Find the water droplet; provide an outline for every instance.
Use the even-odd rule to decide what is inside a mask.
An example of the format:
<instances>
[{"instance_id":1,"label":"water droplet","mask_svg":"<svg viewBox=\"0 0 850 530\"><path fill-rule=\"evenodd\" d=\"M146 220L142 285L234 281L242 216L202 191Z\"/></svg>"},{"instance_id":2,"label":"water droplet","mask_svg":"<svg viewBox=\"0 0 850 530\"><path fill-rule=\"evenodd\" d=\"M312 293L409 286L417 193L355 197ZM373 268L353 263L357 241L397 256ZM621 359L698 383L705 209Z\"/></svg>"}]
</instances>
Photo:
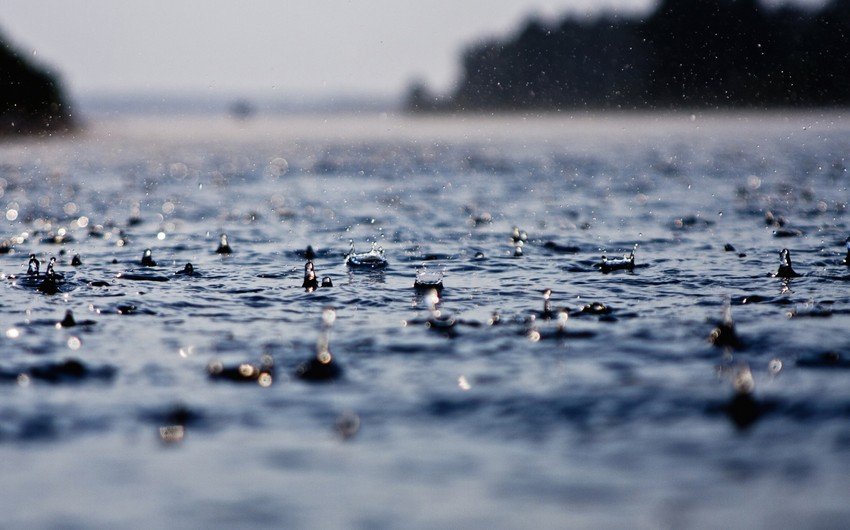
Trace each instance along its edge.
<instances>
[{"instance_id":1,"label":"water droplet","mask_svg":"<svg viewBox=\"0 0 850 530\"><path fill-rule=\"evenodd\" d=\"M289 164L287 160L281 157L277 157L272 159L269 163L269 172L271 176L276 177L280 177L286 174L289 168Z\"/></svg>"},{"instance_id":2,"label":"water droplet","mask_svg":"<svg viewBox=\"0 0 850 530\"><path fill-rule=\"evenodd\" d=\"M324 325L329 327L333 325L335 321L336 317L336 313L334 308L330 307L323 308L322 316L322 320Z\"/></svg>"},{"instance_id":3,"label":"water droplet","mask_svg":"<svg viewBox=\"0 0 850 530\"><path fill-rule=\"evenodd\" d=\"M424 300L428 306L429 310L432 314L438 313L437 307L440 301L439 294L436 289L431 289L424 298Z\"/></svg>"},{"instance_id":4,"label":"water droplet","mask_svg":"<svg viewBox=\"0 0 850 530\"><path fill-rule=\"evenodd\" d=\"M147 267L154 267L158 264L152 259L152 250L149 248L144 251L143 256L140 262L141 265ZM119 246L124 246L121 239Z\"/></svg>"},{"instance_id":5,"label":"water droplet","mask_svg":"<svg viewBox=\"0 0 850 530\"><path fill-rule=\"evenodd\" d=\"M169 426L163 426L159 428L159 433L161 441L165 443L179 443L185 438L185 428L181 425L171 425Z\"/></svg>"},{"instance_id":6,"label":"water droplet","mask_svg":"<svg viewBox=\"0 0 850 530\"><path fill-rule=\"evenodd\" d=\"M262 372L258 378L257 381L260 386L264 388L270 387L273 381L272 375L266 372Z\"/></svg>"},{"instance_id":7,"label":"water droplet","mask_svg":"<svg viewBox=\"0 0 850 530\"><path fill-rule=\"evenodd\" d=\"M768 362L768 369L771 375L776 375L783 369L783 364L781 360L775 358Z\"/></svg>"},{"instance_id":8,"label":"water droplet","mask_svg":"<svg viewBox=\"0 0 850 530\"><path fill-rule=\"evenodd\" d=\"M739 394L751 394L755 388L755 382L749 366L744 365L739 367L735 375L733 382L733 389Z\"/></svg>"},{"instance_id":9,"label":"water droplet","mask_svg":"<svg viewBox=\"0 0 850 530\"><path fill-rule=\"evenodd\" d=\"M215 252L218 254L232 254L232 249L228 242L228 238L227 234L222 233L220 237L220 242Z\"/></svg>"},{"instance_id":10,"label":"water droplet","mask_svg":"<svg viewBox=\"0 0 850 530\"><path fill-rule=\"evenodd\" d=\"M350 412L345 412L339 415L335 422L335 430L344 440L355 436L359 430L361 423L360 417L356 413L349 411Z\"/></svg>"}]
</instances>

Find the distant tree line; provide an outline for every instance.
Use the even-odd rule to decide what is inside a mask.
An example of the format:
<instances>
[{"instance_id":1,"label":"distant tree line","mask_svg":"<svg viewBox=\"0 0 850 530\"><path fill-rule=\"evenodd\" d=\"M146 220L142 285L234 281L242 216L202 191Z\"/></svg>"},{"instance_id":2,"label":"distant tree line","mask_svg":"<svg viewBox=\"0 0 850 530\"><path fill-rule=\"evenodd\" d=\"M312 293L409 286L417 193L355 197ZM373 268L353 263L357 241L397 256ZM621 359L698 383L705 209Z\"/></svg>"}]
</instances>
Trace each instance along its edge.
<instances>
[{"instance_id":1,"label":"distant tree line","mask_svg":"<svg viewBox=\"0 0 850 530\"><path fill-rule=\"evenodd\" d=\"M610 14L588 19L565 18L554 26L530 19L518 33L505 40L492 40L470 47L463 55L462 76L456 88L448 95L436 96L422 83L412 84L407 95L407 110L415 111L555 110L585 108L614 108L618 109L841 106L850 103L850 0L832 0L818 10L807 10L799 6L765 7L755 0L662 0L655 10L645 18L631 18Z\"/></svg>"},{"instance_id":2,"label":"distant tree line","mask_svg":"<svg viewBox=\"0 0 850 530\"><path fill-rule=\"evenodd\" d=\"M0 137L7 135L57 132L68 130L73 125L67 102L56 77L32 64L19 51L12 48L0 34Z\"/></svg>"}]
</instances>

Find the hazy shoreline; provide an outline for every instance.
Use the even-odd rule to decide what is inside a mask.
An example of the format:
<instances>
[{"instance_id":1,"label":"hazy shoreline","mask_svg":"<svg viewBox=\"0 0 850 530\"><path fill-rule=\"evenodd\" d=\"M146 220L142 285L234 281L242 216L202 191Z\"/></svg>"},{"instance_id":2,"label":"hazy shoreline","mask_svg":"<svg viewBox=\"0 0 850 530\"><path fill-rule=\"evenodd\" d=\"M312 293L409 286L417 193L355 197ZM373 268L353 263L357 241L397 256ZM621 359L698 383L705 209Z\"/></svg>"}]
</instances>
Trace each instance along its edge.
<instances>
[{"instance_id":1,"label":"hazy shoreline","mask_svg":"<svg viewBox=\"0 0 850 530\"><path fill-rule=\"evenodd\" d=\"M80 126L74 131L51 137L23 136L0 139L0 146L10 155L22 147L47 142L59 142L70 147L116 140L129 144L140 142L149 144L152 137L162 144L177 141L196 143L213 142L219 145L244 145L258 142L284 149L292 144L315 154L331 145L357 145L367 141L386 145L458 143L472 145L511 145L530 141L553 145L576 144L591 146L595 150L617 150L625 137L630 143L643 144L660 137L673 144L685 142L709 129L720 135L744 134L755 140L764 137L766 129L781 133L787 140L803 143L823 134L850 134L850 113L848 109L808 110L795 109L787 111L753 111L744 113L725 111L608 112L604 111L574 113L410 114L399 112L355 112L276 114L258 114L249 119L236 119L222 113L154 115L96 115L80 120Z\"/></svg>"}]
</instances>

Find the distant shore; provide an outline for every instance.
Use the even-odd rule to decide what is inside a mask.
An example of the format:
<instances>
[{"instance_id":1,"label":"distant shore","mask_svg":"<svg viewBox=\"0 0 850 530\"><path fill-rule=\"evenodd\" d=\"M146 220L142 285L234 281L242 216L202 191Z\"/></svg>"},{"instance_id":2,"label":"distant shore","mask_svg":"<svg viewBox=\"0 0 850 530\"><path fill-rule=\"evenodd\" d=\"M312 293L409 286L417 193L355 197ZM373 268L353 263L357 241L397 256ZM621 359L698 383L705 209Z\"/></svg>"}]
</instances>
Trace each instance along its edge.
<instances>
[{"instance_id":1,"label":"distant shore","mask_svg":"<svg viewBox=\"0 0 850 530\"><path fill-rule=\"evenodd\" d=\"M25 57L23 53L12 47L0 34L0 138L24 135L50 135L69 132L77 127L77 121L73 117L64 91L57 76Z\"/></svg>"},{"instance_id":2,"label":"distant shore","mask_svg":"<svg viewBox=\"0 0 850 530\"><path fill-rule=\"evenodd\" d=\"M850 1L830 0L817 10L790 5L770 6L754 0L662 0L653 12L641 18L613 14L584 18L566 17L557 22L529 19L512 35L475 44L464 51L460 77L455 88L445 95L432 92L423 80L410 84L405 107L409 112L566 111L604 109L616 110L727 109L733 110L836 107L850 105L850 74L846 66L850 57Z\"/></svg>"},{"instance_id":3,"label":"distant shore","mask_svg":"<svg viewBox=\"0 0 850 530\"><path fill-rule=\"evenodd\" d=\"M510 144L518 139L536 139L552 145L591 142L614 149L605 139L632 130L635 143L640 143L650 130L655 135L666 135L676 141L705 129L712 129L720 136L744 132L757 139L766 128L783 131L788 138L809 138L826 131L850 131L850 108L838 110L798 109L783 111L673 111L659 112L637 111L590 111L549 113L461 113L409 114L401 112L365 112L294 114L260 113L248 120L236 120L225 113L209 114L144 114L91 116L74 141L98 143L107 139L124 141L127 146L157 138L165 144L191 139L195 142L216 141L235 149L244 144L267 145L270 153L281 149L282 144L306 149L331 143L344 146L368 140L388 144L408 143L427 145L448 142L466 143L471 138L485 139L488 145Z\"/></svg>"}]
</instances>

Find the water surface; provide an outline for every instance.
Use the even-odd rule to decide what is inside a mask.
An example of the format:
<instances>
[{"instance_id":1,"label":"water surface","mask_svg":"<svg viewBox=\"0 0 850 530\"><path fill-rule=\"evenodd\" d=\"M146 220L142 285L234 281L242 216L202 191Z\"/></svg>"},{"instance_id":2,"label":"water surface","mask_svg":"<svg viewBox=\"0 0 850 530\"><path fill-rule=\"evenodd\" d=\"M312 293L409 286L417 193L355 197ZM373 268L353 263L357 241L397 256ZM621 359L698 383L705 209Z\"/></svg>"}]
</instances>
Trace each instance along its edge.
<instances>
[{"instance_id":1,"label":"water surface","mask_svg":"<svg viewBox=\"0 0 850 530\"><path fill-rule=\"evenodd\" d=\"M214 118L114 118L92 124L87 133L48 142L24 141L0 145L4 239L12 239L12 252L1 255L0 465L5 526L21 527L74 526L489 527L839 527L850 521L850 400L848 343L850 270L842 263L848 228L847 193L850 122L840 111L808 114L523 116L413 119L389 116L264 118L243 122ZM330 346L344 377L322 385L298 380L295 367L313 355L325 306L337 308ZM274 360L273 381L268 386L209 378L208 364L260 363L265 354ZM428 328L428 297L412 288L421 267L444 273L439 311L457 322L451 330ZM22 279L30 252L65 276L57 295L42 294ZM384 248L390 267L376 271L348 270L343 261L351 240L363 252L375 241ZM743 348L725 351L707 340L729 298ZM316 249L316 273L335 285L308 293L301 287L305 247ZM752 414L741 414L732 383L747 367L753 376ZM594 264L630 252L637 243L636 269L603 274ZM566 335L540 314L548 287L552 309L569 308ZM781 248L790 248L798 278L774 278ZM67 308L90 325L56 329ZM610 315L579 314L592 301L611 307ZM228 234L233 254L216 254L220 233ZM519 256L511 236L514 226L527 234ZM138 265L146 247L158 264L151 269ZM189 261L200 276L174 276Z\"/></svg>"}]
</instances>

